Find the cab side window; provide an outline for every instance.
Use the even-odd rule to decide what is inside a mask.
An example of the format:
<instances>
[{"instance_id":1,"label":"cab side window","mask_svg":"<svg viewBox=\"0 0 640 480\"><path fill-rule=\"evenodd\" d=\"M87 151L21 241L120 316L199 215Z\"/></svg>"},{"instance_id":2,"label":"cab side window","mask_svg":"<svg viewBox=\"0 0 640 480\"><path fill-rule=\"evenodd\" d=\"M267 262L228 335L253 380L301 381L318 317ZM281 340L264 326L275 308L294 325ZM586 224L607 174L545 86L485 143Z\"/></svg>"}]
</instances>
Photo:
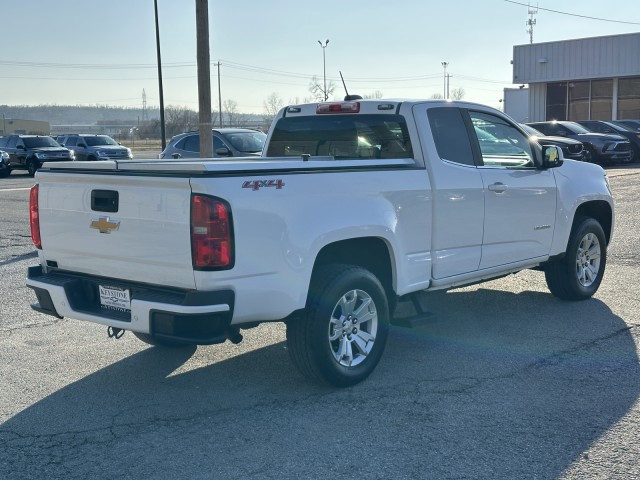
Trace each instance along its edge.
<instances>
[{"instance_id":1,"label":"cab side window","mask_svg":"<svg viewBox=\"0 0 640 480\"><path fill-rule=\"evenodd\" d=\"M183 146L179 147L187 151L196 152L200 152L200 141L199 134L193 134L195 135L190 135L185 138Z\"/></svg>"},{"instance_id":2,"label":"cab side window","mask_svg":"<svg viewBox=\"0 0 640 480\"><path fill-rule=\"evenodd\" d=\"M467 129L464 122L461 110L454 107L437 107L428 110L428 118L434 140L439 157L444 160L464 165L475 166L473 153Z\"/></svg>"},{"instance_id":3,"label":"cab side window","mask_svg":"<svg viewBox=\"0 0 640 480\"><path fill-rule=\"evenodd\" d=\"M213 138L213 147L214 153L215 155L215 151L220 148L228 148L222 140L218 137L214 135Z\"/></svg>"},{"instance_id":4,"label":"cab side window","mask_svg":"<svg viewBox=\"0 0 640 480\"><path fill-rule=\"evenodd\" d=\"M484 166L495 168L530 168L535 166L533 158L532 148L528 138L513 125L503 118L482 112L468 111L480 149Z\"/></svg>"}]
</instances>

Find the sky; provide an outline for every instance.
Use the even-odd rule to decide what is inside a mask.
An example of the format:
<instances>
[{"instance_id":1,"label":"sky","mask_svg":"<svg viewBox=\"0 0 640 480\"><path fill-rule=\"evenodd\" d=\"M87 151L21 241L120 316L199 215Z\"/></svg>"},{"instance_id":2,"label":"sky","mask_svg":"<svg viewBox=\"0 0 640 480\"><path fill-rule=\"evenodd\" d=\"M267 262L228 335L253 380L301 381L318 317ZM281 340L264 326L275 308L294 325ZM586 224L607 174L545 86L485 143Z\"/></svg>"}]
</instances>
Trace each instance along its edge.
<instances>
[{"instance_id":1,"label":"sky","mask_svg":"<svg viewBox=\"0 0 640 480\"><path fill-rule=\"evenodd\" d=\"M640 0L619 0L609 3L598 0L540 0L536 2L501 0L325 0L317 3L304 0L209 0L212 107L218 109L218 62L222 102L233 99L240 113L264 113L264 101L274 93L286 104L297 103L310 96L309 85L314 75L322 82L325 64L327 81L337 84L332 100L344 97L339 71L344 76L349 93L364 95L380 91L385 98L427 98L444 92L445 61L450 90L464 88L464 99L499 108L504 88L511 87L513 45L529 44L528 9L538 7L533 28L533 43L638 32L640 28ZM154 9L154 0L0 0L1 35L0 52L0 105L106 105L142 108L144 90L148 107L159 106ZM164 104L198 109L195 0L157 0L162 62ZM327 41L324 64L321 42Z\"/></svg>"}]
</instances>

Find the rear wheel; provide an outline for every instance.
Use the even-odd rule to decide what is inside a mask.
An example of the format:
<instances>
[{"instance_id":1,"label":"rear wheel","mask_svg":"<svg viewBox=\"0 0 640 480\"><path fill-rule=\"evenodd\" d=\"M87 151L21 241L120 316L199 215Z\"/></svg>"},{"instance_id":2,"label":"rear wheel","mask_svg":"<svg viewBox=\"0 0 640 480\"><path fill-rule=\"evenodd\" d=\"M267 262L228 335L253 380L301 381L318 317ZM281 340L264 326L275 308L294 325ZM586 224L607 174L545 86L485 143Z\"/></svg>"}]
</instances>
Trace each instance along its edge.
<instances>
[{"instance_id":1,"label":"rear wheel","mask_svg":"<svg viewBox=\"0 0 640 480\"><path fill-rule=\"evenodd\" d=\"M11 170L10 168L6 168L2 170L0 170L0 178L5 178L9 176L11 172Z\"/></svg>"},{"instance_id":2,"label":"rear wheel","mask_svg":"<svg viewBox=\"0 0 640 480\"><path fill-rule=\"evenodd\" d=\"M592 297L598 289L604 274L606 263L606 239L601 225L594 218L579 218L576 223L569 240L565 256L562 260L551 263L545 268L545 276L547 284L552 294L562 299L569 300L582 300Z\"/></svg>"},{"instance_id":3,"label":"rear wheel","mask_svg":"<svg viewBox=\"0 0 640 480\"><path fill-rule=\"evenodd\" d=\"M340 387L353 385L365 379L374 369L382 356L388 335L389 313L388 301L382 284L371 272L360 267L345 265L331 265L320 268L313 278L304 318L293 319L287 323L287 346L294 364L308 378Z\"/></svg>"}]
</instances>

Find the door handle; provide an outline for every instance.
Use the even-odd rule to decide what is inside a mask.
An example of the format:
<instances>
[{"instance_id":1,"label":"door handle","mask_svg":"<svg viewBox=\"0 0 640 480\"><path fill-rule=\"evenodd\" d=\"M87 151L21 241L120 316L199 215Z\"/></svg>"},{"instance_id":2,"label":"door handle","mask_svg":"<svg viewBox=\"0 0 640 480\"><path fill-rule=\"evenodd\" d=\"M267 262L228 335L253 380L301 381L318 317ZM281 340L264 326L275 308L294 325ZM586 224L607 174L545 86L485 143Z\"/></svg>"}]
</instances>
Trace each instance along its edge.
<instances>
[{"instance_id":1,"label":"door handle","mask_svg":"<svg viewBox=\"0 0 640 480\"><path fill-rule=\"evenodd\" d=\"M506 184L500 182L496 182L496 183L489 185L488 188L491 191L497 193L502 193L506 191L508 187Z\"/></svg>"}]
</instances>

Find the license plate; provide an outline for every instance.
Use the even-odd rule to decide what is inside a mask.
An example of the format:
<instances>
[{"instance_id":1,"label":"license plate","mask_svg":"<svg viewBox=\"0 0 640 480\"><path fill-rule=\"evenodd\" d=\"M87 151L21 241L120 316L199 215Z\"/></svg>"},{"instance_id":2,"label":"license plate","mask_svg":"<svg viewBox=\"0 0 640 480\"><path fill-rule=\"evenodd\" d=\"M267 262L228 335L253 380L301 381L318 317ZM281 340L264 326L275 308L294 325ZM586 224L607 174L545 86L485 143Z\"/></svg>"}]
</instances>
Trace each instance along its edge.
<instances>
[{"instance_id":1,"label":"license plate","mask_svg":"<svg viewBox=\"0 0 640 480\"><path fill-rule=\"evenodd\" d=\"M131 307L130 294L130 290L109 286L99 285L100 305L105 308L120 311L130 311Z\"/></svg>"}]
</instances>

